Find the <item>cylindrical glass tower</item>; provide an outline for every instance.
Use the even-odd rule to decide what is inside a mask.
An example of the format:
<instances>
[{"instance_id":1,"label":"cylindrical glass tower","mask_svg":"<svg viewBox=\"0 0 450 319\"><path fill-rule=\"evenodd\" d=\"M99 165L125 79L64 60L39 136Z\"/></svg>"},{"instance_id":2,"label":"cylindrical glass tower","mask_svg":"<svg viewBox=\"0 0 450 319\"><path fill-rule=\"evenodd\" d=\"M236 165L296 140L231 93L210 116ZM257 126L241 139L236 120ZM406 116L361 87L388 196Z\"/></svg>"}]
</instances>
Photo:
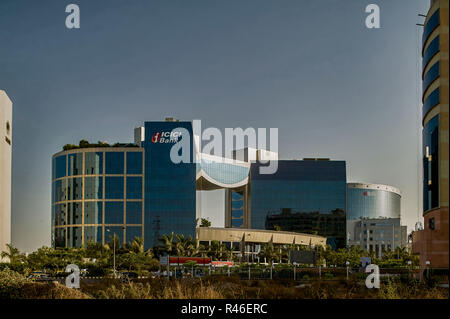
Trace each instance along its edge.
<instances>
[{"instance_id":1,"label":"cylindrical glass tower","mask_svg":"<svg viewBox=\"0 0 450 319\"><path fill-rule=\"evenodd\" d=\"M83 247L90 241L103 244L110 241L115 233L121 243L131 242L135 237L143 237L144 193L144 153L142 148L134 147L100 147L96 148L82 148L59 152L52 157L52 247Z\"/></svg>"},{"instance_id":2,"label":"cylindrical glass tower","mask_svg":"<svg viewBox=\"0 0 450 319\"><path fill-rule=\"evenodd\" d=\"M363 218L400 218L401 210L401 194L400 190L392 186L376 184L352 183L347 183L347 220L353 220Z\"/></svg>"}]
</instances>

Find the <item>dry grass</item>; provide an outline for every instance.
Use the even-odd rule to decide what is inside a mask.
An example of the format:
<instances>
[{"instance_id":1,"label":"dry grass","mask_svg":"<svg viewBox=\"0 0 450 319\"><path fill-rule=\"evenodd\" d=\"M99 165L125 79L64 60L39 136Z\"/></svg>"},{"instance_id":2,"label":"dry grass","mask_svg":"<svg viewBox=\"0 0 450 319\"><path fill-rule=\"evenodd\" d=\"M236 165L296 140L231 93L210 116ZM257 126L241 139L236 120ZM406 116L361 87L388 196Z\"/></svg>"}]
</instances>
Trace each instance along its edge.
<instances>
[{"instance_id":1,"label":"dry grass","mask_svg":"<svg viewBox=\"0 0 450 319\"><path fill-rule=\"evenodd\" d=\"M28 299L89 299L93 297L91 297L77 289L72 289L58 283L28 283L23 286L22 291L23 298Z\"/></svg>"},{"instance_id":2,"label":"dry grass","mask_svg":"<svg viewBox=\"0 0 450 319\"><path fill-rule=\"evenodd\" d=\"M202 279L187 278L176 280L154 279L147 279L125 284L118 281L108 279L90 284L82 284L80 289L70 289L61 284L51 283L37 283L23 282L17 289L17 298L64 299L99 298L106 299L229 299L343 299L416 299L420 298L429 299L447 299L449 295L449 289L430 287L418 282L404 282L394 279L381 283L381 289L367 289L363 282L341 280L331 281L312 280L305 285L300 285L291 281L263 280L254 280L248 281L230 277L209 277Z\"/></svg>"}]
</instances>

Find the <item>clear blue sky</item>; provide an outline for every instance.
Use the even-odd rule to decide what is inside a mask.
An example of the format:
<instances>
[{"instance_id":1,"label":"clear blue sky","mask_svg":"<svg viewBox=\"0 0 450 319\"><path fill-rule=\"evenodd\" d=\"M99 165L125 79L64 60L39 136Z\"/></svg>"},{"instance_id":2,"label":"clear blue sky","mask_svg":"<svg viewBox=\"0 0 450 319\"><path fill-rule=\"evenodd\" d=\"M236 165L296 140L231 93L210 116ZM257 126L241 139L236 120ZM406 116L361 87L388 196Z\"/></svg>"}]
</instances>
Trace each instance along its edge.
<instances>
[{"instance_id":1,"label":"clear blue sky","mask_svg":"<svg viewBox=\"0 0 450 319\"><path fill-rule=\"evenodd\" d=\"M76 143L83 138L93 141L133 141L133 128L146 120L162 120L166 115L186 120L201 119L204 127L279 127L281 158L326 157L347 161L348 180L388 184L398 187L404 192L402 214L410 229L416 221L420 205L420 142L421 135L418 74L420 31L415 24L422 21L416 14L426 14L429 0L225 0L134 0L130 1L108 0L44 0L40 1L0 0L0 88L5 90L13 102L13 243L23 250L29 251L50 243L51 156L67 143ZM76 2L81 8L81 30L65 29L65 5ZM381 7L381 29L365 28L365 5L375 3Z\"/></svg>"}]
</instances>

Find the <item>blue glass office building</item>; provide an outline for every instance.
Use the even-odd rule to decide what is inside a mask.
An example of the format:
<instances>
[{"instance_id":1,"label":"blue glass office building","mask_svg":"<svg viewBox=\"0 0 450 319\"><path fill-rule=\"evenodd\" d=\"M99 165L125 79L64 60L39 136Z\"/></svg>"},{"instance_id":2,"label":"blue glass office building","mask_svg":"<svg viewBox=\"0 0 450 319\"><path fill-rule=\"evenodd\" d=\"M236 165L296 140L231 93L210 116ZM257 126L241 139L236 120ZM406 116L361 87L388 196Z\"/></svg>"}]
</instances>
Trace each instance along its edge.
<instances>
[{"instance_id":1,"label":"blue glass office building","mask_svg":"<svg viewBox=\"0 0 450 319\"><path fill-rule=\"evenodd\" d=\"M193 138L191 122L145 122L145 139L143 143L145 154L145 215L144 219L145 229L144 239L146 247L152 247L158 244L158 239L161 235L173 232L187 236L195 237L196 204L196 166L193 160ZM184 138L188 139L189 149L182 151L189 151L189 163L173 163L170 157L170 151L175 143ZM182 130L175 130L181 133L179 137L170 138L169 133L178 128L186 130L189 134L188 136L182 134Z\"/></svg>"},{"instance_id":2,"label":"blue glass office building","mask_svg":"<svg viewBox=\"0 0 450 319\"><path fill-rule=\"evenodd\" d=\"M320 235L328 238L328 243L335 248L345 246L346 218L346 165L344 161L315 160L279 160L276 174L266 175L259 173L260 164L252 164L250 175L250 212L251 228L262 229L274 229L278 226L282 230Z\"/></svg>"},{"instance_id":3,"label":"blue glass office building","mask_svg":"<svg viewBox=\"0 0 450 319\"><path fill-rule=\"evenodd\" d=\"M259 173L260 162L228 159L200 153L195 146L192 122L160 121L156 122L145 122L144 127L136 128L134 144L101 145L89 145L85 143L79 147L71 147L53 156L52 199L52 242L54 247L84 247L89 241L108 243L115 233L122 245L138 237L143 238L145 249L159 245L161 236L172 232L194 238L196 234L197 207L196 202L197 192L221 189L227 190L224 211L225 227L271 229L279 225L283 230L328 236L333 247L340 247L345 236L346 180L345 162L324 160L279 160L276 174L264 175ZM178 144L184 147L172 154L185 158L178 164L172 161L171 153Z\"/></svg>"}]
</instances>

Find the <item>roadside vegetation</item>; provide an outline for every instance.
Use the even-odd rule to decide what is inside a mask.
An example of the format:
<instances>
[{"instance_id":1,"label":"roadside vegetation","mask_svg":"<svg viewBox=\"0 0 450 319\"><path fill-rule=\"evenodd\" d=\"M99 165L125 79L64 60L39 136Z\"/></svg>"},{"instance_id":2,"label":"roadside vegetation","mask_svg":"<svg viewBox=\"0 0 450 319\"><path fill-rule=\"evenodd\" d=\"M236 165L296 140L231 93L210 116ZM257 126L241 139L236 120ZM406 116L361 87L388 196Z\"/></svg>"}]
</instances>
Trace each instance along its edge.
<instances>
[{"instance_id":1,"label":"roadside vegetation","mask_svg":"<svg viewBox=\"0 0 450 319\"><path fill-rule=\"evenodd\" d=\"M440 288L437 281L427 277L422 281L414 279L414 271L418 265L418 258L402 248L387 253L380 259L357 248L332 250L319 247L291 246L277 247L268 243L262 246L258 256L259 260L248 263L243 260L235 267L230 268L226 266L215 269L198 265L194 262L188 262L183 266L170 268L172 278L163 272L167 267L160 267L159 257L164 255L177 256L208 257L215 261L239 261L238 254L227 246L214 241L206 247L190 237L172 233L161 236L159 245L153 249L145 250L142 238L137 238L123 246L115 235L110 242L103 244L89 242L84 248L57 248L43 247L26 255L10 244L1 255L3 261L0 265L0 298L101 298L112 299L131 298L170 299L197 298L201 299L234 298L434 298L448 298L448 288ZM363 283L367 274L358 271L361 257L372 257L372 263L379 265L382 273L390 273L385 269L392 270L395 275L383 277L381 289L367 289ZM291 249L315 250L317 254L316 265L293 265L289 263L289 253ZM65 288L64 281L68 274L64 271L69 264L77 264L81 271L81 276L92 279L82 280L80 289ZM113 276L114 260L117 274L134 272L135 277L128 281ZM48 276L48 280L35 280L42 275ZM201 221L204 227L208 227L208 221ZM347 275L346 263L352 271ZM292 280L295 269L296 281Z\"/></svg>"}]
</instances>

